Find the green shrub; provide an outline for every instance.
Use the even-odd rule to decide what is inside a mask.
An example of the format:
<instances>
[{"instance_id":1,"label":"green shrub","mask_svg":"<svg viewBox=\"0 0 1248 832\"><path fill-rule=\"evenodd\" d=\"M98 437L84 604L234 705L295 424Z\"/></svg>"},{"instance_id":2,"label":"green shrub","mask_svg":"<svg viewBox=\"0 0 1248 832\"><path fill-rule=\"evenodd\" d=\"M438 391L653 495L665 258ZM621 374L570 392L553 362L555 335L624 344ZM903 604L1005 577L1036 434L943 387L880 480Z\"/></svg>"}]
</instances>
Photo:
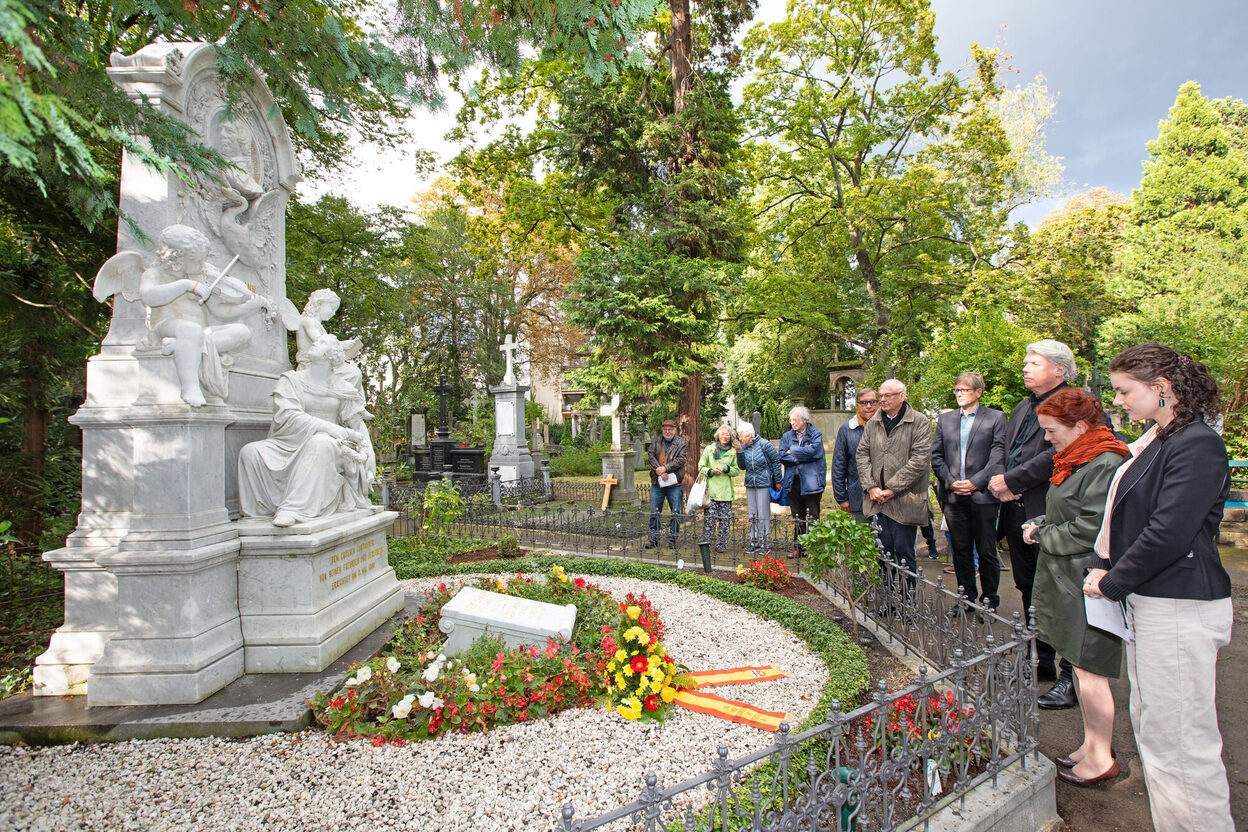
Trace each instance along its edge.
<instances>
[{"instance_id":1,"label":"green shrub","mask_svg":"<svg viewBox=\"0 0 1248 832\"><path fill-rule=\"evenodd\" d=\"M846 512L832 511L798 538L808 556L807 566L813 575L836 587L846 599L850 607L850 618L857 634L856 606L872 584L879 583L881 579L878 566L880 556L873 529L867 524L859 522Z\"/></svg>"},{"instance_id":2,"label":"green shrub","mask_svg":"<svg viewBox=\"0 0 1248 832\"><path fill-rule=\"evenodd\" d=\"M508 535L500 539L497 545L497 551L500 558L510 559L519 557L520 553L518 542L515 536Z\"/></svg>"},{"instance_id":3,"label":"green shrub","mask_svg":"<svg viewBox=\"0 0 1248 832\"><path fill-rule=\"evenodd\" d=\"M763 437L774 441L779 439L788 428L788 424L778 404L774 401L768 400L763 406L760 432Z\"/></svg>"},{"instance_id":4,"label":"green shrub","mask_svg":"<svg viewBox=\"0 0 1248 832\"><path fill-rule=\"evenodd\" d=\"M600 474L602 470L602 462L598 452L609 449L609 440L589 448L570 450L551 458L551 468L552 476L560 477L577 476L592 476Z\"/></svg>"}]
</instances>

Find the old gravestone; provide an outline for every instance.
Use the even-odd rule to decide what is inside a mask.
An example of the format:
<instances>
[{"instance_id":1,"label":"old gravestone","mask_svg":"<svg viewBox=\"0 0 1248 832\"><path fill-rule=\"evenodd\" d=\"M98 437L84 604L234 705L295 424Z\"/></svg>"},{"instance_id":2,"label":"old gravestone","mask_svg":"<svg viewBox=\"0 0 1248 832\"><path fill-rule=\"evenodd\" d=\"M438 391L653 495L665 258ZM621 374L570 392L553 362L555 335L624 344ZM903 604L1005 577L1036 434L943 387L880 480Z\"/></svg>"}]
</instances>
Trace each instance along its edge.
<instances>
[{"instance_id":1,"label":"old gravestone","mask_svg":"<svg viewBox=\"0 0 1248 832\"><path fill-rule=\"evenodd\" d=\"M235 165L218 179L184 180L175 171L157 172L128 151L123 158L119 206L143 233L120 225L117 254L96 275L96 298L113 297L113 317L99 354L88 361L86 401L71 420L83 429L83 503L76 528L64 548L46 553L44 558L65 574L65 621L35 665L36 695L87 694L90 706L197 703L242 674L251 663L249 649L263 647L240 608L242 571L237 468L241 448L269 434L277 378L291 367L286 346L284 221L286 201L300 177L294 151L275 103L259 76L230 101L210 44L163 43L128 56L114 54L109 74L120 89L179 118ZM370 570L371 605L352 589L324 595L322 609L290 610L274 636L304 651L310 634L292 622L316 618L320 642L340 640L372 618L377 625L402 604L402 595L388 567ZM149 284L175 288L188 282L174 279L189 260L205 270L193 274L196 298L188 292L167 304L142 296ZM268 591L302 605L298 586L269 583ZM363 510L352 521L363 525L390 521ZM303 556L296 546L278 556L294 561ZM182 253L180 262L157 257L174 248ZM227 315L229 293L238 313Z\"/></svg>"},{"instance_id":2,"label":"old gravestone","mask_svg":"<svg viewBox=\"0 0 1248 832\"><path fill-rule=\"evenodd\" d=\"M514 371L514 354L517 346L509 333L500 348L506 355L506 371L501 384L489 389L495 398L496 435L492 453L488 464L491 469L497 468L502 482L534 478L535 468L529 449L525 432L525 394L530 388L526 385L518 384Z\"/></svg>"}]
</instances>

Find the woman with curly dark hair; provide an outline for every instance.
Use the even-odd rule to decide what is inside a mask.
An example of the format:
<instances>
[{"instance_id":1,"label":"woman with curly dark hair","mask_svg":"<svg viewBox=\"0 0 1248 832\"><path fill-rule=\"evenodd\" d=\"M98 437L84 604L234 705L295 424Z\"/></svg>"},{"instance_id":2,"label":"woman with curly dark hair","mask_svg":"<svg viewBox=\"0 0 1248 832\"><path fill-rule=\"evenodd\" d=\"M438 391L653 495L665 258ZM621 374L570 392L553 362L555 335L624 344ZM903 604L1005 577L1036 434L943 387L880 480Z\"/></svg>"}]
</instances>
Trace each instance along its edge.
<instances>
[{"instance_id":1,"label":"woman with curly dark hair","mask_svg":"<svg viewBox=\"0 0 1248 832\"><path fill-rule=\"evenodd\" d=\"M1110 367L1116 402L1133 419L1155 422L1131 447L1132 458L1118 470L1107 498L1105 519L1096 542L1097 553L1109 560L1109 569L1092 569L1084 581L1084 594L1126 602L1135 639L1127 648L1128 675L1131 683L1130 714L1150 799L1153 824L1159 830L1231 832L1233 827L1215 703L1216 660L1219 649L1229 643L1232 623L1231 582L1221 563L1215 541L1229 487L1228 460L1224 442L1208 423L1217 417L1218 387L1203 364L1160 344L1144 344L1127 349L1114 358Z\"/></svg>"}]
</instances>

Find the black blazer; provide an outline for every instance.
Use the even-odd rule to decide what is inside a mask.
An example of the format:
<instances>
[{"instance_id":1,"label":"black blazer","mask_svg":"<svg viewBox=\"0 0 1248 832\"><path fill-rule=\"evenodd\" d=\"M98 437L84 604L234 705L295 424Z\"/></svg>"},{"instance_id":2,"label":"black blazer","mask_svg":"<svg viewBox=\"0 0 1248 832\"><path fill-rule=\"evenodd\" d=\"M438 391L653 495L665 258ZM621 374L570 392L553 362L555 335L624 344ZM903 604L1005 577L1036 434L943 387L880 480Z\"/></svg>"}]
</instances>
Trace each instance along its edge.
<instances>
[{"instance_id":1,"label":"black blazer","mask_svg":"<svg viewBox=\"0 0 1248 832\"><path fill-rule=\"evenodd\" d=\"M1004 471L1006 419L1004 413L981 405L977 410L969 435L966 456L966 476L978 490L969 497L969 501L981 504L992 504L996 500L987 489L988 479ZM938 480L938 493L942 502L959 503L968 501L967 497L960 496L949 490L949 485L958 480L961 457L960 437L961 409L955 409L939 415L931 448L932 468Z\"/></svg>"},{"instance_id":2,"label":"black blazer","mask_svg":"<svg viewBox=\"0 0 1248 832\"><path fill-rule=\"evenodd\" d=\"M1156 440L1128 464L1118 486L1110 516L1110 558L1112 566L1099 585L1104 596L1119 601L1132 593L1153 597L1202 600L1222 599L1231 596L1231 583L1216 548L1216 537L1229 489L1228 459L1224 442L1218 434L1204 423L1195 421L1164 440Z\"/></svg>"},{"instance_id":3,"label":"black blazer","mask_svg":"<svg viewBox=\"0 0 1248 832\"><path fill-rule=\"evenodd\" d=\"M1023 439L1022 461L1016 467L1005 470L1005 482L1013 493L1021 495L1026 517L1036 517L1045 514L1045 502L1053 470L1054 448L1044 437L1044 432L1033 418L1029 431ZM1004 445L1007 464L1011 448L1020 432L1026 415L1034 409L1033 398L1029 396L1020 401L1013 409L1005 432ZM1043 397L1045 398L1069 386L1064 381Z\"/></svg>"}]
</instances>

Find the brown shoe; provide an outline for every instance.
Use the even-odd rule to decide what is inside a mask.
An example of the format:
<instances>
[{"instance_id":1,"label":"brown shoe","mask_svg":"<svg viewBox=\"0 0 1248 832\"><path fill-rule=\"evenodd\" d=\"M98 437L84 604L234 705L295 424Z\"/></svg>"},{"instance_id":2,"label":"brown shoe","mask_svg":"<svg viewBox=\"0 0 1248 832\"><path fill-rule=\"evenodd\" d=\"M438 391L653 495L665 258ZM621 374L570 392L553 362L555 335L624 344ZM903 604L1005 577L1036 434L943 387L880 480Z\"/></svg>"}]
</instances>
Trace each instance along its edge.
<instances>
[{"instance_id":1,"label":"brown shoe","mask_svg":"<svg viewBox=\"0 0 1248 832\"><path fill-rule=\"evenodd\" d=\"M952 565L947 565L943 568L943 572L949 574L956 574L956 568Z\"/></svg>"},{"instance_id":2,"label":"brown shoe","mask_svg":"<svg viewBox=\"0 0 1248 832\"><path fill-rule=\"evenodd\" d=\"M1117 778L1121 774L1119 764L1114 760L1108 770L1102 774L1094 777L1086 778L1081 778L1074 774L1072 770L1063 768L1058 769L1056 773L1058 778L1073 785L1084 787L1092 785Z\"/></svg>"}]
</instances>

